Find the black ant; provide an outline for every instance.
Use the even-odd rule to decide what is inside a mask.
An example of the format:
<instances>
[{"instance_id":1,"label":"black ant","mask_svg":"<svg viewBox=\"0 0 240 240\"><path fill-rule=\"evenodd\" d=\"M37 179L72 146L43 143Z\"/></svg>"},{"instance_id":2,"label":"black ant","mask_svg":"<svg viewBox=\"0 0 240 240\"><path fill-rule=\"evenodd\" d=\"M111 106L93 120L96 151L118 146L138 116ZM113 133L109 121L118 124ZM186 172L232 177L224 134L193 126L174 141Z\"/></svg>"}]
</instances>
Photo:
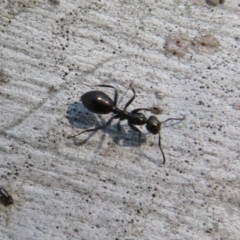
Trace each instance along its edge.
<instances>
[{"instance_id":1,"label":"black ant","mask_svg":"<svg viewBox=\"0 0 240 240\"><path fill-rule=\"evenodd\" d=\"M13 200L12 198L4 188L0 187L0 201L6 206L12 204L13 204Z\"/></svg>"},{"instance_id":2,"label":"black ant","mask_svg":"<svg viewBox=\"0 0 240 240\"><path fill-rule=\"evenodd\" d=\"M67 137L72 138L82 134L86 132L95 131L105 128L110 125L113 119L119 119L118 124L118 130L121 130L120 122L123 120L128 120L128 124L130 128L139 133L139 146L141 143L141 131L134 125L142 125L146 124L146 128L150 133L155 135L159 133L159 139L158 144L163 157L163 165L166 161L164 153L161 147L161 135L160 137L161 124L171 120L182 120L186 118L169 118L161 123L155 116L150 116L147 120L147 117L139 111L151 111L152 113L152 108L137 108L130 112L126 111L127 107L132 103L136 96L135 90L131 87L133 94L132 98L126 103L124 109L122 110L117 107L118 93L117 89L110 85L100 84L102 85L95 85L99 87L113 88L115 90L114 101L107 95L101 91L90 91L82 95L81 98L83 105L90 111L97 114L108 114L111 112L115 114L114 116L109 119L105 125L100 126L96 128L88 129L82 132L72 136Z\"/></svg>"}]
</instances>

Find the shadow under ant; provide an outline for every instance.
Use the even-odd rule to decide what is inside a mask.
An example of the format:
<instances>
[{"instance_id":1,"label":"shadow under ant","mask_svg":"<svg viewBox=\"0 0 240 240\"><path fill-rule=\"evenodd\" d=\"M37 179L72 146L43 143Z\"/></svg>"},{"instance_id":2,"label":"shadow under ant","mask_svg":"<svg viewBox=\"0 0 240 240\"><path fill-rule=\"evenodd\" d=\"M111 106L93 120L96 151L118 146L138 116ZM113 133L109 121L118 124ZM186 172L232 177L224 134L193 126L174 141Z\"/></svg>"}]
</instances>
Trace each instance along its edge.
<instances>
[{"instance_id":1,"label":"shadow under ant","mask_svg":"<svg viewBox=\"0 0 240 240\"><path fill-rule=\"evenodd\" d=\"M72 127L78 129L85 130L92 127L97 127L101 126L106 125L106 121L99 115L93 114L86 110L85 106L80 102L76 102L69 105L66 113L67 113L66 117ZM121 131L118 131L117 122L105 128L101 129L102 135L100 141L102 142L106 133L111 137L113 142L117 145L127 147L139 147L138 139L138 135L133 131L125 129L125 125L121 126ZM87 135L85 138L83 137L76 138L73 139L74 145L81 146L88 142L98 131L94 131L85 134ZM146 143L146 134L142 133L141 139L141 143Z\"/></svg>"}]
</instances>

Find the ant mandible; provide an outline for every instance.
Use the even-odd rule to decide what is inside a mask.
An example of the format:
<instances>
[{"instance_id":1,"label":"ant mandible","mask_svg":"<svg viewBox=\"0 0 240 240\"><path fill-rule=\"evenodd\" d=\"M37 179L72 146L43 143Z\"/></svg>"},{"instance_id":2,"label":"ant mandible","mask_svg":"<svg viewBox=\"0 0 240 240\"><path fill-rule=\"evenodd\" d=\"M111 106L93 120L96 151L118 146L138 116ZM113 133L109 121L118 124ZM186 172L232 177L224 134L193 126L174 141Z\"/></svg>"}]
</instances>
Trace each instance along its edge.
<instances>
[{"instance_id":1,"label":"ant mandible","mask_svg":"<svg viewBox=\"0 0 240 240\"><path fill-rule=\"evenodd\" d=\"M146 124L146 128L150 133L154 135L159 134L158 144L163 157L163 164L165 164L166 160L164 153L161 146L161 135L160 137L161 124L165 123L171 120L183 120L186 118L169 118L162 122L161 122L154 116L150 116L147 120L147 117L139 111L152 111L152 108L137 108L130 112L126 111L127 107L132 103L136 96L136 93L133 87L131 87L133 94L132 98L126 103L124 109L122 110L117 107L118 96L118 92L116 88L110 85L101 84L95 86L109 88L113 88L115 92L114 99L113 101L108 95L101 91L90 91L82 95L81 98L83 104L85 108L92 112L96 114L108 114L111 112L116 114L108 120L106 124L101 126L83 131L82 132L72 136L67 137L72 138L80 135L86 132L95 131L105 128L115 119L119 119L117 127L120 132L121 128L120 124L122 120L128 120L128 124L130 128L139 133L139 146L141 143L141 131L134 125L142 125Z\"/></svg>"}]
</instances>

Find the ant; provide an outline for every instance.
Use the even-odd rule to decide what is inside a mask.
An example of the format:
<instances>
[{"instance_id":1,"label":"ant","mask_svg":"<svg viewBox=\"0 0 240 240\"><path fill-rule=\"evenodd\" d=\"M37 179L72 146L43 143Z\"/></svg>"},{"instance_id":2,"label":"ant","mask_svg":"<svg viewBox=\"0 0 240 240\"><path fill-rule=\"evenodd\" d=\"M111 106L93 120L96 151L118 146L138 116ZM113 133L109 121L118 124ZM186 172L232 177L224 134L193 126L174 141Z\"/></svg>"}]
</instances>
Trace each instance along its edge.
<instances>
[{"instance_id":1,"label":"ant","mask_svg":"<svg viewBox=\"0 0 240 240\"><path fill-rule=\"evenodd\" d=\"M0 201L6 206L12 204L13 204L13 200L12 198L4 188L0 187Z\"/></svg>"},{"instance_id":2,"label":"ant","mask_svg":"<svg viewBox=\"0 0 240 240\"><path fill-rule=\"evenodd\" d=\"M119 119L117 127L120 132L121 128L120 124L122 120L128 120L128 124L130 128L139 133L139 146L141 143L141 131L134 125L142 125L146 124L146 128L150 133L154 135L159 134L158 145L162 154L163 160L163 164L165 164L166 160L164 153L161 146L161 135L160 137L161 124L165 123L171 120L184 120L186 117L180 118L169 118L162 122L161 122L154 116L150 116L147 120L147 117L139 111L148 111L152 112L154 108L137 108L130 112L126 111L128 107L134 100L136 96L136 93L133 87L131 87L133 94L132 98L126 103L124 109L122 110L117 107L118 93L117 89L110 85L101 84L95 86L109 88L113 88L115 92L114 99L113 101L108 95L101 91L90 91L82 95L81 98L83 104L85 108L92 112L96 114L108 114L111 112L116 114L110 118L105 125L83 131L82 132L72 136L67 137L72 138L80 135L86 132L95 131L106 128L115 119Z\"/></svg>"}]
</instances>

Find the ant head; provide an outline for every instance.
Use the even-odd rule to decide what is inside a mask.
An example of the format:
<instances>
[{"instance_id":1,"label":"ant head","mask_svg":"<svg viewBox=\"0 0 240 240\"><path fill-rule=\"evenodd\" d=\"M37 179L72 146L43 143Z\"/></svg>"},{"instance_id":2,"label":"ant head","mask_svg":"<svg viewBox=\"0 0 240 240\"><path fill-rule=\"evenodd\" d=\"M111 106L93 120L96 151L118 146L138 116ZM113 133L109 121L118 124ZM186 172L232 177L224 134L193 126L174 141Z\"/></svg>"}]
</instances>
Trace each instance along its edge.
<instances>
[{"instance_id":1,"label":"ant head","mask_svg":"<svg viewBox=\"0 0 240 240\"><path fill-rule=\"evenodd\" d=\"M143 125L147 123L147 119L145 115L142 113L136 112L138 113L132 113L131 122L130 120L131 124L136 125Z\"/></svg>"},{"instance_id":2,"label":"ant head","mask_svg":"<svg viewBox=\"0 0 240 240\"><path fill-rule=\"evenodd\" d=\"M155 135L159 133L161 129L161 122L159 122L159 120L154 116L150 116L148 120L147 121L146 127L147 129L150 133Z\"/></svg>"}]
</instances>

